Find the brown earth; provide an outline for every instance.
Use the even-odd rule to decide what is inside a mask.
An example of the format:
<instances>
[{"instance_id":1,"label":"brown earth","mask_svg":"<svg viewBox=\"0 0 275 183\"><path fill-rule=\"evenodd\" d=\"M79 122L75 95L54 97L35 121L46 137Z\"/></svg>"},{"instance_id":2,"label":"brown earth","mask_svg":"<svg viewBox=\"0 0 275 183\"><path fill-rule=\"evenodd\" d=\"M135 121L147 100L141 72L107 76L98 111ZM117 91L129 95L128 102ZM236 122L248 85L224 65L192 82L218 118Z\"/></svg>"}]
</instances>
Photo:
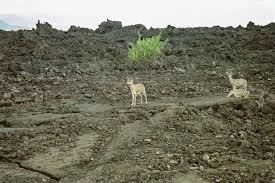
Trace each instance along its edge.
<instances>
[{"instance_id":1,"label":"brown earth","mask_svg":"<svg viewBox=\"0 0 275 183\"><path fill-rule=\"evenodd\" d=\"M275 23L264 26L257 26L250 22L246 28L241 27L183 28L168 27L164 29L147 29L142 25L138 25L122 27L120 22L108 21L102 23L96 31L72 26L67 32L53 29L49 23L37 24L37 29L13 32L0 31L0 182L32 183L37 182L106 182L110 183L125 182L170 182L174 183L237 182L270 182L275 179L275 104L274 99ZM130 63L127 59L128 43L137 40L138 30L145 38L162 32L162 38L169 41L161 55L153 59ZM234 69L235 76L248 79L249 99L226 97L231 88L225 73L227 69ZM146 87L149 103L130 107L131 97L126 81L127 76L135 77L135 81L142 82Z\"/></svg>"}]
</instances>

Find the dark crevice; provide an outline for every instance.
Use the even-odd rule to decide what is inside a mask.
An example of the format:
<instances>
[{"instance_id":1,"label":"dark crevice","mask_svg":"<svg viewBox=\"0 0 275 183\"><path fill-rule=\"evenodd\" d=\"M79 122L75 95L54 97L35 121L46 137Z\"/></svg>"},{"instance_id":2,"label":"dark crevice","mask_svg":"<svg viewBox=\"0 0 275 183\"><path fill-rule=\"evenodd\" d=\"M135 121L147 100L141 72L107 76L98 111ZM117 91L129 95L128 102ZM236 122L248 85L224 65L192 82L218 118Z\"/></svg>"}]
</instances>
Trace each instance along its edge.
<instances>
[{"instance_id":1,"label":"dark crevice","mask_svg":"<svg viewBox=\"0 0 275 183\"><path fill-rule=\"evenodd\" d=\"M0 161L5 162L6 162L18 165L20 168L30 171L38 173L43 175L53 180L58 181L61 179L47 172L40 170L34 169L34 168L22 165L20 162L15 162L8 159L2 156L0 156Z\"/></svg>"},{"instance_id":2,"label":"dark crevice","mask_svg":"<svg viewBox=\"0 0 275 183\"><path fill-rule=\"evenodd\" d=\"M57 177L56 177L53 175L47 172L40 170L33 169L33 168L22 165L20 162L15 162L19 167L24 169L27 170L34 172L36 172L48 177L51 179L58 181L61 179Z\"/></svg>"}]
</instances>

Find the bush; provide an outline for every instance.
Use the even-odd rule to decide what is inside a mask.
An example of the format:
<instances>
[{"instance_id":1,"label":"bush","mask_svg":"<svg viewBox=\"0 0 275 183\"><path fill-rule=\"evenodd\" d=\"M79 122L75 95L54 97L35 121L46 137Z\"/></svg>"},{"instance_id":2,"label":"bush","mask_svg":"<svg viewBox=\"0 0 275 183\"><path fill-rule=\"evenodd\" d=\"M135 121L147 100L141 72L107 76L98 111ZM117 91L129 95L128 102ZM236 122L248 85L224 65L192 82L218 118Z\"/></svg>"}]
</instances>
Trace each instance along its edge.
<instances>
[{"instance_id":1,"label":"bush","mask_svg":"<svg viewBox=\"0 0 275 183\"><path fill-rule=\"evenodd\" d=\"M131 48L129 48L128 53L128 58L130 61L134 61L142 59L148 59L152 58L157 55L161 53L161 49L164 47L165 43L165 42L160 41L161 36L160 35L151 37L152 38L147 38L141 39L141 38L140 34L139 37L136 43L135 44L131 44Z\"/></svg>"}]
</instances>

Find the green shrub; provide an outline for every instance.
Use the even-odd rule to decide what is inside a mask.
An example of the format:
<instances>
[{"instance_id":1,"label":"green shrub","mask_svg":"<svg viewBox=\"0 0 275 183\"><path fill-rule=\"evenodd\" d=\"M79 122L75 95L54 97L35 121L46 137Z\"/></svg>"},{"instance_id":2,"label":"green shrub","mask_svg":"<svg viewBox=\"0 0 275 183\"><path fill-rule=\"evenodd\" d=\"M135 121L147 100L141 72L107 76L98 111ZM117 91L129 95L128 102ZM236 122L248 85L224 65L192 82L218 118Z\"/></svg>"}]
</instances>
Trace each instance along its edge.
<instances>
[{"instance_id":1,"label":"green shrub","mask_svg":"<svg viewBox=\"0 0 275 183\"><path fill-rule=\"evenodd\" d=\"M160 35L151 37L152 38L147 38L141 39L141 38L140 34L139 37L136 43L135 44L131 44L132 47L128 49L128 58L130 61L134 61L142 59L148 59L152 58L157 55L161 53L161 49L164 47L165 43L165 42L160 41L161 36Z\"/></svg>"}]
</instances>

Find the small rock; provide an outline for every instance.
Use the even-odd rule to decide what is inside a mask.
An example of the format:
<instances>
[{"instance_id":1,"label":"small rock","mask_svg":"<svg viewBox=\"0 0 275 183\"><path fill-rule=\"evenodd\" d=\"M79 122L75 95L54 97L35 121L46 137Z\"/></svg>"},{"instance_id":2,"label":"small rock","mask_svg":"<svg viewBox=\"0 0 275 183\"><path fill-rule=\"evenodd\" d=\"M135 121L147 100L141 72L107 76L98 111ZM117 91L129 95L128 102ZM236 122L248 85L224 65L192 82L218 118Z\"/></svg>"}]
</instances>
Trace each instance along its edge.
<instances>
[{"instance_id":1,"label":"small rock","mask_svg":"<svg viewBox=\"0 0 275 183\"><path fill-rule=\"evenodd\" d=\"M227 151L228 149L229 151L229 147L223 147L223 149Z\"/></svg>"},{"instance_id":2,"label":"small rock","mask_svg":"<svg viewBox=\"0 0 275 183\"><path fill-rule=\"evenodd\" d=\"M202 172L203 171L206 169L202 166L199 166L199 168Z\"/></svg>"},{"instance_id":3,"label":"small rock","mask_svg":"<svg viewBox=\"0 0 275 183\"><path fill-rule=\"evenodd\" d=\"M144 139L144 142L151 142L153 140L149 139Z\"/></svg>"},{"instance_id":4,"label":"small rock","mask_svg":"<svg viewBox=\"0 0 275 183\"><path fill-rule=\"evenodd\" d=\"M220 135L216 135L215 138L222 138L224 136Z\"/></svg>"},{"instance_id":5,"label":"small rock","mask_svg":"<svg viewBox=\"0 0 275 183\"><path fill-rule=\"evenodd\" d=\"M206 161L208 161L210 159L208 154L204 154L203 156L203 160Z\"/></svg>"},{"instance_id":6,"label":"small rock","mask_svg":"<svg viewBox=\"0 0 275 183\"><path fill-rule=\"evenodd\" d=\"M178 161L174 160L170 160L169 163L172 164L178 164Z\"/></svg>"},{"instance_id":7,"label":"small rock","mask_svg":"<svg viewBox=\"0 0 275 183\"><path fill-rule=\"evenodd\" d=\"M54 83L53 81L53 85L58 85L59 83L59 81L55 81Z\"/></svg>"},{"instance_id":8,"label":"small rock","mask_svg":"<svg viewBox=\"0 0 275 183\"><path fill-rule=\"evenodd\" d=\"M167 157L173 157L173 154L169 153L168 152Z\"/></svg>"},{"instance_id":9,"label":"small rock","mask_svg":"<svg viewBox=\"0 0 275 183\"><path fill-rule=\"evenodd\" d=\"M243 138L245 137L246 133L247 132L241 131L239 131L240 137Z\"/></svg>"},{"instance_id":10,"label":"small rock","mask_svg":"<svg viewBox=\"0 0 275 183\"><path fill-rule=\"evenodd\" d=\"M78 87L82 89L85 88L89 87L89 84L87 83L81 83L81 85L80 83Z\"/></svg>"},{"instance_id":11,"label":"small rock","mask_svg":"<svg viewBox=\"0 0 275 183\"><path fill-rule=\"evenodd\" d=\"M44 178L43 177L42 182L45 182L48 181Z\"/></svg>"},{"instance_id":12,"label":"small rock","mask_svg":"<svg viewBox=\"0 0 275 183\"><path fill-rule=\"evenodd\" d=\"M169 165L166 166L168 167L166 168L171 169L171 166Z\"/></svg>"},{"instance_id":13,"label":"small rock","mask_svg":"<svg viewBox=\"0 0 275 183\"><path fill-rule=\"evenodd\" d=\"M152 170L152 172L150 173L155 174L160 173L160 170Z\"/></svg>"},{"instance_id":14,"label":"small rock","mask_svg":"<svg viewBox=\"0 0 275 183\"><path fill-rule=\"evenodd\" d=\"M235 136L234 135L230 135L230 138L235 138Z\"/></svg>"},{"instance_id":15,"label":"small rock","mask_svg":"<svg viewBox=\"0 0 275 183\"><path fill-rule=\"evenodd\" d=\"M157 150L156 155L159 155L161 153L158 151Z\"/></svg>"},{"instance_id":16,"label":"small rock","mask_svg":"<svg viewBox=\"0 0 275 183\"><path fill-rule=\"evenodd\" d=\"M189 167L190 170L195 170L199 169L199 167Z\"/></svg>"},{"instance_id":17,"label":"small rock","mask_svg":"<svg viewBox=\"0 0 275 183\"><path fill-rule=\"evenodd\" d=\"M174 67L175 70L179 72L185 72L185 70L181 68L177 67Z\"/></svg>"}]
</instances>

